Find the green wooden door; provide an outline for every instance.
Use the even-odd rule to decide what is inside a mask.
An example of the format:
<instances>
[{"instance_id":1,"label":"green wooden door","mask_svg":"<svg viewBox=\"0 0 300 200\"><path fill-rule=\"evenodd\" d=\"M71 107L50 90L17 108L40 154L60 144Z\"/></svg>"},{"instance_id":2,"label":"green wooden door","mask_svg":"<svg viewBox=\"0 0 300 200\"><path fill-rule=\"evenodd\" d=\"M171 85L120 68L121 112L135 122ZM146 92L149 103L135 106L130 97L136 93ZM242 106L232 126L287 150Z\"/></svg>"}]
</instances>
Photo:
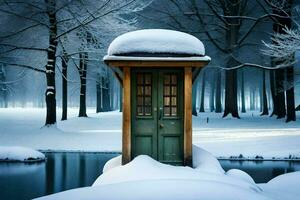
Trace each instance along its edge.
<instances>
[{"instance_id":1,"label":"green wooden door","mask_svg":"<svg viewBox=\"0 0 300 200\"><path fill-rule=\"evenodd\" d=\"M143 154L148 155L161 162L179 165L183 163L183 70L151 69L134 69L132 72L132 83L131 87L132 95L132 103L131 107L132 111L132 157Z\"/></svg>"}]
</instances>

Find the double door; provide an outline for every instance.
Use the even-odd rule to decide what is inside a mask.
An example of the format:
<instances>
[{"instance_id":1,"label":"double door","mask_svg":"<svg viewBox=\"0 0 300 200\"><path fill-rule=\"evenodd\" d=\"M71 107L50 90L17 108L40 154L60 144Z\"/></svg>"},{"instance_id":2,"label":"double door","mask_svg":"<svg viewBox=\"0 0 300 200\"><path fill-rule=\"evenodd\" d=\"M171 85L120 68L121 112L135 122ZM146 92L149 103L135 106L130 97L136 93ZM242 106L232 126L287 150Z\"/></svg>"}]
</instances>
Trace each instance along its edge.
<instances>
[{"instance_id":1,"label":"double door","mask_svg":"<svg viewBox=\"0 0 300 200\"><path fill-rule=\"evenodd\" d=\"M131 145L131 154L132 158L142 154L151 156L153 158L161 162L177 165L183 164L183 82L183 69L165 69L153 68L151 69L132 69L131 94Z\"/></svg>"}]
</instances>

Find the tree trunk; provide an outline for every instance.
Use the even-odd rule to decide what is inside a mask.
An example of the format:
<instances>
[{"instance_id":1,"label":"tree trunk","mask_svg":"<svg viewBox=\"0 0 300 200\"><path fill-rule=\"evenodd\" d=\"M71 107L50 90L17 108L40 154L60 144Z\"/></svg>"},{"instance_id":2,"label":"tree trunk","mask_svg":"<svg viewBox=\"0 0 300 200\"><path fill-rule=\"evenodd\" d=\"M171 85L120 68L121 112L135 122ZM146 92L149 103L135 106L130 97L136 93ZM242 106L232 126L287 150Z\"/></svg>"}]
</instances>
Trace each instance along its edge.
<instances>
[{"instance_id":1,"label":"tree trunk","mask_svg":"<svg viewBox=\"0 0 300 200\"><path fill-rule=\"evenodd\" d=\"M62 59L62 116L61 120L67 120L67 110L68 104L67 106L68 98L68 90L67 83L68 85L67 78L68 60L68 58L65 54Z\"/></svg>"},{"instance_id":2,"label":"tree trunk","mask_svg":"<svg viewBox=\"0 0 300 200\"><path fill-rule=\"evenodd\" d=\"M277 88L276 90L275 77L275 73L274 71L270 71L270 86L272 99L273 105L273 110L270 116L273 117L271 116L276 115L277 117L278 113L278 106L276 94Z\"/></svg>"},{"instance_id":3,"label":"tree trunk","mask_svg":"<svg viewBox=\"0 0 300 200\"><path fill-rule=\"evenodd\" d=\"M1 65L0 72L0 93L2 97L2 100L1 107L7 108L8 106L8 102L7 98L8 94L8 89L6 83L5 85L6 79L6 73L4 65Z\"/></svg>"},{"instance_id":4,"label":"tree trunk","mask_svg":"<svg viewBox=\"0 0 300 200\"><path fill-rule=\"evenodd\" d=\"M223 117L225 117L229 114L236 118L240 118L238 114L238 107L237 100L238 96L237 91L237 70L227 70L225 74L226 75L225 80L225 108L224 112ZM239 55L234 55L238 53L239 52L235 51L234 51L237 45L238 35L239 35L240 23L239 19L233 18L228 18L227 21L228 22L226 34L226 48L228 51L228 55L233 54L231 55L226 63L226 67L228 68L234 66L238 64L236 61L233 56L235 56L236 57ZM224 12L229 16L240 16L241 8L240 10L241 5L241 1L237 0L231 0L228 6L228 11Z\"/></svg>"},{"instance_id":5,"label":"tree trunk","mask_svg":"<svg viewBox=\"0 0 300 200\"><path fill-rule=\"evenodd\" d=\"M87 61L88 57L87 53L80 53L80 72L79 70L80 78L80 100L79 115L77 116L82 117L87 117L86 110L86 86L87 68Z\"/></svg>"},{"instance_id":6,"label":"tree trunk","mask_svg":"<svg viewBox=\"0 0 300 200\"><path fill-rule=\"evenodd\" d=\"M203 70L202 78L201 91L200 107L199 112L205 112L204 106L205 94L205 71Z\"/></svg>"},{"instance_id":7,"label":"tree trunk","mask_svg":"<svg viewBox=\"0 0 300 200\"><path fill-rule=\"evenodd\" d=\"M293 70L288 72L283 69L278 69L275 73L276 88L277 90L275 94L276 101L277 105L277 118L284 118L286 115L286 104L284 90L285 90L284 83L285 77L284 77L286 73L285 72L289 73L289 79L293 79L293 73L292 76ZM273 8L273 13L274 15L275 13L277 22L273 24L273 29L274 33L286 34L285 33L284 28L287 27L287 28L291 28L292 24L291 15L291 9L293 2L292 0L287 0L289 1L283 2L283 8L281 9L277 9ZM290 116L291 118L287 117L287 121L290 121L293 117L294 102L295 101L290 98L294 98L294 91L295 90L291 89L288 95L286 92L286 98L289 98L289 106L292 106L292 108L287 108L292 110L289 110ZM276 62L271 63L276 65L282 63L282 60L276 60Z\"/></svg>"},{"instance_id":8,"label":"tree trunk","mask_svg":"<svg viewBox=\"0 0 300 200\"><path fill-rule=\"evenodd\" d=\"M244 71L242 68L241 73L241 112L244 113L246 112L245 103L245 93L244 78Z\"/></svg>"},{"instance_id":9,"label":"tree trunk","mask_svg":"<svg viewBox=\"0 0 300 200\"><path fill-rule=\"evenodd\" d=\"M119 111L122 112L123 110L123 88L121 84L120 87L120 93L119 97L120 107Z\"/></svg>"},{"instance_id":10,"label":"tree trunk","mask_svg":"<svg viewBox=\"0 0 300 200\"><path fill-rule=\"evenodd\" d=\"M212 80L210 86L210 96L209 100L210 112L213 112L215 108L214 101L214 80L215 82L214 78L210 79Z\"/></svg>"},{"instance_id":11,"label":"tree trunk","mask_svg":"<svg viewBox=\"0 0 300 200\"><path fill-rule=\"evenodd\" d=\"M284 80L285 70L283 69L277 69L275 73L276 85L276 89L277 89L275 98L277 99L277 119L280 119L285 117L286 115L286 107L284 89Z\"/></svg>"},{"instance_id":12,"label":"tree trunk","mask_svg":"<svg viewBox=\"0 0 300 200\"><path fill-rule=\"evenodd\" d=\"M45 98L46 102L46 120L45 124L46 126L51 125L56 123L56 99L55 78L55 69L57 44L58 44L56 37L57 36L56 15L56 11L55 13L56 4L55 0L46 0L47 6L47 12L49 19L50 28L49 29L49 45L47 53L46 77L47 82L47 86Z\"/></svg>"},{"instance_id":13,"label":"tree trunk","mask_svg":"<svg viewBox=\"0 0 300 200\"><path fill-rule=\"evenodd\" d=\"M198 81L196 81L194 85L193 83L192 92L192 115L197 116L196 102L197 96Z\"/></svg>"},{"instance_id":14,"label":"tree trunk","mask_svg":"<svg viewBox=\"0 0 300 200\"><path fill-rule=\"evenodd\" d=\"M261 115L267 115L269 114L268 109L268 104L266 90L266 86L265 81L266 83L265 76L265 71L263 68L262 73L263 71L262 76L263 76L262 83L262 98L261 96L262 100L262 111Z\"/></svg>"},{"instance_id":15,"label":"tree trunk","mask_svg":"<svg viewBox=\"0 0 300 200\"><path fill-rule=\"evenodd\" d=\"M237 82L236 84L237 78L237 74L236 70L228 70L230 71L226 71L226 75L225 92L225 108L224 112L223 117L225 117L229 114L236 118L240 118L238 114L237 97Z\"/></svg>"},{"instance_id":16,"label":"tree trunk","mask_svg":"<svg viewBox=\"0 0 300 200\"><path fill-rule=\"evenodd\" d=\"M216 86L215 95L215 112L217 113L221 113L222 111L221 95L221 71L219 70L217 70L216 80L216 84L215 88Z\"/></svg>"},{"instance_id":17,"label":"tree trunk","mask_svg":"<svg viewBox=\"0 0 300 200\"><path fill-rule=\"evenodd\" d=\"M295 121L296 121L295 105L294 88L294 70L293 66L286 68L287 79L287 83L288 81L289 86L286 92L286 97L287 103L286 101L287 107L287 117L286 122Z\"/></svg>"},{"instance_id":18,"label":"tree trunk","mask_svg":"<svg viewBox=\"0 0 300 200\"><path fill-rule=\"evenodd\" d=\"M109 90L108 88L104 88L103 91L103 110L104 112L111 111L110 103L110 99Z\"/></svg>"},{"instance_id":19,"label":"tree trunk","mask_svg":"<svg viewBox=\"0 0 300 200\"><path fill-rule=\"evenodd\" d=\"M98 76L98 81L96 85L96 93L97 97L96 106L96 113L103 112L102 105L102 82L101 84L102 79L101 76Z\"/></svg>"}]
</instances>

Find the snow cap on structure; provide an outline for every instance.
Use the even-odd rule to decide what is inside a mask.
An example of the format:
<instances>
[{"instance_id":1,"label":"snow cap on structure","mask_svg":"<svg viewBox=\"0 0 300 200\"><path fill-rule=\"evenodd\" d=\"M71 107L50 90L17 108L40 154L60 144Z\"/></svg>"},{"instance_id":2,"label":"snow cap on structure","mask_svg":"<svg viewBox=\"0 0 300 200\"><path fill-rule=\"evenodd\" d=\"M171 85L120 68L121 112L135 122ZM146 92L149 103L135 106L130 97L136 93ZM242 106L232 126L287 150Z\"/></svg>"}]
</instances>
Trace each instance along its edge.
<instances>
[{"instance_id":1,"label":"snow cap on structure","mask_svg":"<svg viewBox=\"0 0 300 200\"><path fill-rule=\"evenodd\" d=\"M200 40L193 36L189 34L182 32L170 30L160 29L145 29L126 33L114 39L110 45L108 49L108 56L130 56L134 55L140 56L144 54L164 56L164 55L185 56L205 56L205 49L203 44Z\"/></svg>"}]
</instances>

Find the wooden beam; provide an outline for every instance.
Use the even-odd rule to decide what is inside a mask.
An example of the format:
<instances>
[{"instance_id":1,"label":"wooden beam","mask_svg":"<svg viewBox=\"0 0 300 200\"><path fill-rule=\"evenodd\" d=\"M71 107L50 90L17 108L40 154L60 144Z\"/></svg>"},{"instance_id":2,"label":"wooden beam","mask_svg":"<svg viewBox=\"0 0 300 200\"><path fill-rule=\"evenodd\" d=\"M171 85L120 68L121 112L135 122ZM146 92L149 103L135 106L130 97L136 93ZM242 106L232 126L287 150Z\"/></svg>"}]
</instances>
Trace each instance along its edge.
<instances>
[{"instance_id":1,"label":"wooden beam","mask_svg":"<svg viewBox=\"0 0 300 200\"><path fill-rule=\"evenodd\" d=\"M210 61L148 61L136 60L132 61L124 60L108 60L110 61L105 61L106 64L110 66L121 67L202 67L206 66L209 62Z\"/></svg>"},{"instance_id":2,"label":"wooden beam","mask_svg":"<svg viewBox=\"0 0 300 200\"><path fill-rule=\"evenodd\" d=\"M184 70L184 165L188 166L192 166L192 68L190 67L185 67Z\"/></svg>"},{"instance_id":3,"label":"wooden beam","mask_svg":"<svg viewBox=\"0 0 300 200\"><path fill-rule=\"evenodd\" d=\"M122 163L123 165L129 162L130 162L131 158L131 90L131 80L130 82L131 77L130 72L130 68L128 67L124 67L123 72L124 73L123 80L123 97L122 101L123 105L123 114L122 133Z\"/></svg>"}]
</instances>

